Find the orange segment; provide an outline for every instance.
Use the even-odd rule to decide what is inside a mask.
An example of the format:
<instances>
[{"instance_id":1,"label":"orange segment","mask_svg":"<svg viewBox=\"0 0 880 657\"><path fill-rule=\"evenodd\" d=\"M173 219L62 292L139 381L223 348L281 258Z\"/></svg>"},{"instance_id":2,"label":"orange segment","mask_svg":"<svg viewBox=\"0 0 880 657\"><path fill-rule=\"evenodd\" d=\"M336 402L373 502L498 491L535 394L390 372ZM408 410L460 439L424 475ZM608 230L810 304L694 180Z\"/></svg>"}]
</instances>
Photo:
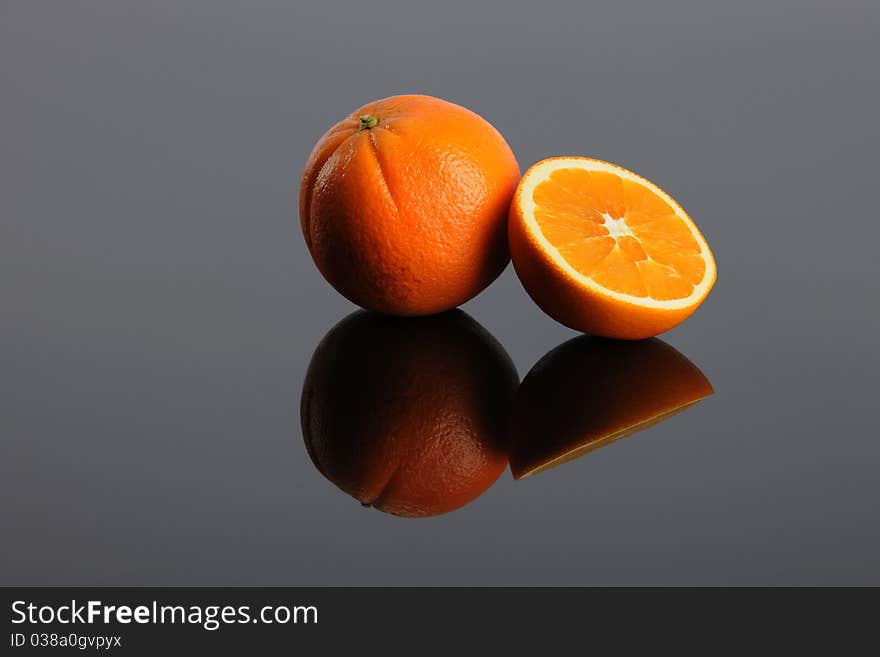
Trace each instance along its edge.
<instances>
[{"instance_id":1,"label":"orange segment","mask_svg":"<svg viewBox=\"0 0 880 657\"><path fill-rule=\"evenodd\" d=\"M544 310L570 327L610 337L639 338L665 331L689 316L704 299L715 282L715 261L704 237L682 207L655 184L617 165L583 157L558 157L539 162L526 173L518 187L512 204L509 231L514 265L526 289Z\"/></svg>"},{"instance_id":2,"label":"orange segment","mask_svg":"<svg viewBox=\"0 0 880 657\"><path fill-rule=\"evenodd\" d=\"M580 260L585 270L592 272L606 259L615 247L615 241L611 238L606 236L571 242L559 248L560 253L566 258L576 258Z\"/></svg>"}]
</instances>

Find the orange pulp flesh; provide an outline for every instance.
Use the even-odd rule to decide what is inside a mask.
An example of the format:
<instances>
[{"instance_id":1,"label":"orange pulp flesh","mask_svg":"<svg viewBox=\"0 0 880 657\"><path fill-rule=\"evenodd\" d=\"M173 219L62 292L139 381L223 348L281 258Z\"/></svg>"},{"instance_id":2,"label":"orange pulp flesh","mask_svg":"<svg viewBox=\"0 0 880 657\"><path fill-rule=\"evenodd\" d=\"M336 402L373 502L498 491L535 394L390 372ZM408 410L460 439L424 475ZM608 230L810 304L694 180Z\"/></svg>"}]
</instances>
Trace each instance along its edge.
<instances>
[{"instance_id":1,"label":"orange pulp flesh","mask_svg":"<svg viewBox=\"0 0 880 657\"><path fill-rule=\"evenodd\" d=\"M545 237L572 267L602 287L619 293L662 300L686 299L704 278L706 265L700 246L687 224L670 204L650 188L635 181L606 171L589 171L579 168L565 168L554 171L534 189L535 219Z\"/></svg>"}]
</instances>

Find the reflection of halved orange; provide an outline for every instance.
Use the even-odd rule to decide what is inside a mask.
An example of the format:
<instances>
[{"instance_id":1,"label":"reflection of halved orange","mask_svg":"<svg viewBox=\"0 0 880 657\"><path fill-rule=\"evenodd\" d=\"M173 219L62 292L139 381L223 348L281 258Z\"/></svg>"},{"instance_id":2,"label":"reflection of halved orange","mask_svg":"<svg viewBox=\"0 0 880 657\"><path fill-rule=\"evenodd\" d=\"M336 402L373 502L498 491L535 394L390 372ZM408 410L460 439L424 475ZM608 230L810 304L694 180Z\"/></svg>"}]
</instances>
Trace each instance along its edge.
<instances>
[{"instance_id":1,"label":"reflection of halved orange","mask_svg":"<svg viewBox=\"0 0 880 657\"><path fill-rule=\"evenodd\" d=\"M632 172L607 162L579 157L558 157L541 161L530 168L520 182L511 207L509 233L511 252L516 271L528 293L545 312L571 328L602 336L632 339L649 337L674 327L692 314L708 294L716 278L715 260L703 236L681 206L660 188Z\"/></svg>"},{"instance_id":2,"label":"reflection of halved orange","mask_svg":"<svg viewBox=\"0 0 880 657\"><path fill-rule=\"evenodd\" d=\"M431 317L405 319L360 312L350 315L328 333L314 353L304 383L301 406L303 436L311 459L323 476L363 503L395 515L415 517L446 513L473 500L493 484L507 466L509 411L519 381L515 368L501 346L481 326L460 310Z\"/></svg>"},{"instance_id":3,"label":"reflection of halved orange","mask_svg":"<svg viewBox=\"0 0 880 657\"><path fill-rule=\"evenodd\" d=\"M607 340L582 335L565 343L544 356L525 377L517 393L512 422L514 436L510 460L512 473L517 479L543 471L667 419L713 393L711 384L697 367L672 347L657 339L637 342Z\"/></svg>"}]
</instances>

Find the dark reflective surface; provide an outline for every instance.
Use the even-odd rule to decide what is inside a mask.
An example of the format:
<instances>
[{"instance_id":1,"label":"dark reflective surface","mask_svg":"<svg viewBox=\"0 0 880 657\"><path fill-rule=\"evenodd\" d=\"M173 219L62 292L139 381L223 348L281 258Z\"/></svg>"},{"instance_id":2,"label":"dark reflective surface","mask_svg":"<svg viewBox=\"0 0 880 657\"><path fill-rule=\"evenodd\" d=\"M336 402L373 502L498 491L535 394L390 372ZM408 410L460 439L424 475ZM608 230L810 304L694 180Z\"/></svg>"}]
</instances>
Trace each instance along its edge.
<instances>
[{"instance_id":1,"label":"dark reflective surface","mask_svg":"<svg viewBox=\"0 0 880 657\"><path fill-rule=\"evenodd\" d=\"M365 9L350 2L107 2L3 2L0 18L0 584L191 585L533 585L880 584L880 442L877 438L880 228L877 218L877 118L880 114L880 3L825 0L506 2L374 0ZM480 112L505 135L523 168L554 154L583 154L620 164L654 181L681 203L708 239L718 264L718 283L694 317L660 338L698 365L718 392L650 430L518 482L505 472L471 505L416 522L363 508L315 469L302 439L299 400L311 356L327 330L356 309L326 285L307 253L296 214L300 170L316 140L334 122L369 99L410 91L435 94ZM463 309L502 343L522 379L549 350L576 336L537 309L510 269ZM378 377L365 377L362 389L383 386Z\"/></svg>"},{"instance_id":2,"label":"dark reflective surface","mask_svg":"<svg viewBox=\"0 0 880 657\"><path fill-rule=\"evenodd\" d=\"M516 479L541 472L665 420L713 393L712 385L697 367L672 347L658 339L630 342L582 336L564 343L547 354L531 369L518 390L512 422L511 470Z\"/></svg>"},{"instance_id":3,"label":"dark reflective surface","mask_svg":"<svg viewBox=\"0 0 880 657\"><path fill-rule=\"evenodd\" d=\"M485 329L462 311L457 310L432 317L409 319L388 317L363 311L348 316L325 336L312 357L303 386L301 405L302 432L309 455L322 475L364 504L395 515L418 518L446 513L469 503L492 485L507 465L509 440L508 424L512 401L519 381L515 367L504 350Z\"/></svg>"}]
</instances>

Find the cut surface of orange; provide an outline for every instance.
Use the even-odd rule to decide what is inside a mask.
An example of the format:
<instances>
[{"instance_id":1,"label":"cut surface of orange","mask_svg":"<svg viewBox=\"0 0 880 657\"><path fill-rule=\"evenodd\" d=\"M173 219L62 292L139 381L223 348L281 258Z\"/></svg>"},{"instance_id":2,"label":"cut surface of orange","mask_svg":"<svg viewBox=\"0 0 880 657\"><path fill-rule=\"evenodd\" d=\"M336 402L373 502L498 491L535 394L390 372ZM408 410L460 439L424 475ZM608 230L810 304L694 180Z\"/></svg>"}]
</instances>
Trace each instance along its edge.
<instances>
[{"instance_id":1,"label":"cut surface of orange","mask_svg":"<svg viewBox=\"0 0 880 657\"><path fill-rule=\"evenodd\" d=\"M706 240L681 206L659 187L631 171L603 161L580 157L558 157L541 161L530 168L520 182L512 204L509 228L512 255L517 272L530 295L550 316L575 329L608 337L636 339L652 336L673 327L688 317L706 298L716 278L715 261Z\"/></svg>"}]
</instances>

